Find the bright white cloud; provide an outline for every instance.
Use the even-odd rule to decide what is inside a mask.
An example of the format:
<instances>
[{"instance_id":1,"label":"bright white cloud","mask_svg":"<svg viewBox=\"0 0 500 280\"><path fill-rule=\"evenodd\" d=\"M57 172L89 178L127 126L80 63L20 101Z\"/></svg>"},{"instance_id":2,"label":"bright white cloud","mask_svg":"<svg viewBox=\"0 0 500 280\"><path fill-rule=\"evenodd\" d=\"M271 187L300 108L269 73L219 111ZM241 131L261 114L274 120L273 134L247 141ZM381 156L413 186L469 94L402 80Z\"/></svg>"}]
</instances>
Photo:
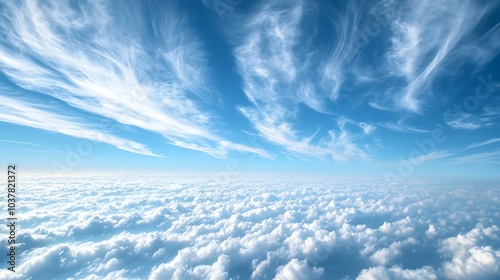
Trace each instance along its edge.
<instances>
[{"instance_id":1,"label":"bright white cloud","mask_svg":"<svg viewBox=\"0 0 500 280\"><path fill-rule=\"evenodd\" d=\"M473 130L490 126L494 125L494 119L499 116L489 116L485 114L479 113L474 115L466 113L460 113L462 114L457 114L453 116L454 118L445 123L454 129Z\"/></svg>"},{"instance_id":2,"label":"bright white cloud","mask_svg":"<svg viewBox=\"0 0 500 280\"><path fill-rule=\"evenodd\" d=\"M496 225L497 205L500 195L495 185L487 186L482 183L482 192L477 192L477 186L453 185L453 192L448 185L408 182L404 185L389 187L383 183L352 183L310 182L294 183L282 181L234 180L228 184L201 180L160 177L78 177L54 180L50 177L24 176L22 186L23 208L20 217L17 273L0 270L0 278L17 279L41 278L68 279L253 279L409 279L451 279L462 278L493 279L499 276L500 260L498 242L500 233ZM429 242L429 224L433 224L434 232Z\"/></svg>"},{"instance_id":3,"label":"bright white cloud","mask_svg":"<svg viewBox=\"0 0 500 280\"><path fill-rule=\"evenodd\" d=\"M321 279L322 274L324 269L320 268L310 268L305 260L299 261L298 259L294 258L287 264L278 268L278 272L274 279L277 280L284 280L293 279L300 280L317 279Z\"/></svg>"},{"instance_id":4,"label":"bright white cloud","mask_svg":"<svg viewBox=\"0 0 500 280\"><path fill-rule=\"evenodd\" d=\"M387 55L388 69L392 69L393 74L402 76L406 81L403 89L395 94L395 103L402 108L416 112L420 112L423 102L423 98L431 93L431 85L437 75L453 70L447 66L448 59L471 59L471 52L458 51L458 46L461 41L469 36L471 31L485 15L489 7L479 7L475 1L464 1L460 3L446 0L439 1L422 1L416 2L410 1L405 3L406 8L398 13L391 27L394 33L392 40L392 49Z\"/></svg>"},{"instance_id":5,"label":"bright white cloud","mask_svg":"<svg viewBox=\"0 0 500 280\"><path fill-rule=\"evenodd\" d=\"M49 111L47 106L41 106L19 101L15 99L3 96L0 96L0 121L8 122L63 134L82 139L86 139L100 142L112 145L120 149L134 153L151 156L160 156L153 153L143 145L139 143L114 136L102 131L98 127L87 124L82 120L52 113Z\"/></svg>"},{"instance_id":6,"label":"bright white cloud","mask_svg":"<svg viewBox=\"0 0 500 280\"><path fill-rule=\"evenodd\" d=\"M441 252L452 256L451 260L444 263L443 268L445 276L450 279L493 279L500 275L500 249L487 245L489 241L494 241L497 245L499 240L500 230L497 225L485 228L482 224L478 224L475 228L465 234L460 234L455 237L451 237L442 241L442 245Z\"/></svg>"},{"instance_id":7,"label":"bright white cloud","mask_svg":"<svg viewBox=\"0 0 500 280\"><path fill-rule=\"evenodd\" d=\"M225 157L229 151L239 151L254 153L267 157L271 156L263 150L236 144L230 144L216 133L211 124L216 118L210 113L200 109L201 103L195 101L194 94L206 102L210 101L205 88L206 70L204 54L196 37L183 17L175 13L175 6L160 9L162 14L158 14L160 7L138 7L136 3L128 4L120 2L113 3L89 2L74 3L54 1L28 1L3 4L0 46L0 68L14 82L22 88L45 94L61 100L72 106L116 121L123 124L137 127L160 134L171 144L204 152L217 157ZM151 18L144 18L144 9L151 9ZM149 31L155 40L144 40Z\"/></svg>"},{"instance_id":8,"label":"bright white cloud","mask_svg":"<svg viewBox=\"0 0 500 280\"><path fill-rule=\"evenodd\" d=\"M294 154L316 157L330 157L338 161L344 161L354 157L367 158L366 152L355 143L356 134L348 130L345 125L346 119L341 117L337 122L337 129L329 129L326 136L317 135L318 133L307 134L298 129L294 119L300 104L306 105L318 113L329 114L324 102L329 99L322 95L323 90L316 87L310 76L312 62L309 58L311 50L303 51L301 47L306 39L302 30L302 24L307 13L314 9L310 4L302 1L263 3L256 12L248 16L243 20L236 20L233 24L244 27L244 35L236 39L235 56L238 63L240 73L244 81L244 92L254 106L248 107L240 107L240 111L249 119L261 137L284 148ZM324 80L330 81L338 79L331 66L325 66ZM370 134L375 128L369 124L361 122L358 126L359 133ZM335 89L329 96L334 100L337 93Z\"/></svg>"},{"instance_id":9,"label":"bright white cloud","mask_svg":"<svg viewBox=\"0 0 500 280\"><path fill-rule=\"evenodd\" d=\"M376 280L380 279L393 280L427 280L438 279L438 278L433 268L429 266L426 266L422 268L413 270L411 269L403 269L399 266L395 266L390 268L379 266L363 270L360 274L355 280Z\"/></svg>"}]
</instances>

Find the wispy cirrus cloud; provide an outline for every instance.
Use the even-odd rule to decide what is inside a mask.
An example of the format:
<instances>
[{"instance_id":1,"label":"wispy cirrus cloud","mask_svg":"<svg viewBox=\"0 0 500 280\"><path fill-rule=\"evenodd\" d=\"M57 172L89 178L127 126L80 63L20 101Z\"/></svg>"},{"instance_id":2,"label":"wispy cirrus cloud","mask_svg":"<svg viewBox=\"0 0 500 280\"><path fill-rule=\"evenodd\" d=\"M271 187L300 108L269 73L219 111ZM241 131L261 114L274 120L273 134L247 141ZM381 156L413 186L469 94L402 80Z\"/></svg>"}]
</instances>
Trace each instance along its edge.
<instances>
[{"instance_id":1,"label":"wispy cirrus cloud","mask_svg":"<svg viewBox=\"0 0 500 280\"><path fill-rule=\"evenodd\" d=\"M0 41L0 67L8 78L22 88L57 98L76 108L115 120L120 123L137 127L160 134L171 144L204 152L217 157L225 157L229 151L248 152L270 157L264 150L231 143L220 136L211 125L217 117L200 107L211 98L204 89L206 69L203 50L183 16L176 14L175 6L165 7L150 3L143 7L137 7L138 3L114 3L86 2L72 3L56 1L21 1L14 3L2 3L0 12L2 37Z\"/></svg>"},{"instance_id":2,"label":"wispy cirrus cloud","mask_svg":"<svg viewBox=\"0 0 500 280\"><path fill-rule=\"evenodd\" d=\"M398 132L413 133L427 133L431 131L427 130L417 128L413 127L412 127L403 123L402 121L399 121L395 123L390 122L380 123L378 125L384 128Z\"/></svg>"},{"instance_id":3,"label":"wispy cirrus cloud","mask_svg":"<svg viewBox=\"0 0 500 280\"><path fill-rule=\"evenodd\" d=\"M477 69L493 58L496 51L493 47L478 44L484 41L495 41L498 36L497 26L479 35L472 33L493 7L468 1L455 5L446 0L437 1L405 2L381 1L367 4L351 3L334 10L325 17L328 22L328 29L321 30L331 41L324 45L312 47L320 31L316 28L309 28L316 22L310 18L330 5L313 4L297 1L260 4L250 15L241 14L224 23L231 32L231 41L235 46L235 55L244 84L244 91L253 106L240 107L240 111L247 117L262 137L294 153L319 157L331 155L335 158L344 160L351 157L363 157L367 154L353 140L358 137L339 123L339 118L334 110L340 99L356 103L366 98L370 107L384 111L407 111L420 114L426 99L431 95L436 78L454 73L453 64L458 61L471 61ZM328 127L326 135L315 129L311 129L314 133L304 133L297 124L302 104L319 114L332 115L333 123L337 125L334 129ZM413 133L425 133L430 131L405 125L404 118L393 122L378 122L379 126L398 132ZM488 60L484 54L480 60L467 50L482 49L490 55ZM341 148L345 144L350 151L349 156L334 156L339 152L331 147ZM449 125L466 128L474 123L456 122ZM347 141L338 141L340 135L346 135ZM486 119L480 118L481 125L486 125ZM240 29L236 31L231 28L231 23ZM386 44L380 44L379 40L385 40Z\"/></svg>"},{"instance_id":4,"label":"wispy cirrus cloud","mask_svg":"<svg viewBox=\"0 0 500 280\"><path fill-rule=\"evenodd\" d=\"M325 1L261 1L236 5L234 1L203 1L210 10L223 3L235 4L225 15L224 25L229 46L223 43L220 54L214 47L220 33L195 28L204 21L190 20L189 13L184 14L174 2L69 2L24 0L14 3L0 3L0 74L30 94L58 99L79 113L113 120L127 128L161 135L169 144L223 158L233 151L258 154L263 157L274 158L265 150L233 142L236 137L219 126L225 117L241 113L253 127L252 135L258 134L269 142L298 157L332 158L338 161L368 157L370 147L367 140L380 127L402 133L425 133L425 123L434 122L434 113L427 121L406 122L406 116L423 111L440 89L438 77L449 77L461 71L474 73L494 58L500 44L500 25L488 21L489 12L499 7L492 3L465 1L457 4L450 0L412 2L387 0L340 3ZM211 58L218 74L225 74L215 61L221 53L230 54L231 49L241 78L244 96L237 91L227 111L217 111L215 92L223 92L225 88L208 88ZM477 114L458 115L447 121L449 128L468 130L494 126L499 115L484 110ZM249 131L248 123L230 119L232 129ZM50 111L51 117L66 121L67 117L56 107ZM449 97L442 94L434 105L441 106ZM17 98L17 102L33 107L25 98ZM239 79L230 79L229 86L236 87ZM150 146L148 151L154 154L164 154ZM92 123L78 124L85 131ZM471 65L457 70L456 63ZM39 105L37 110L47 110Z\"/></svg>"},{"instance_id":5,"label":"wispy cirrus cloud","mask_svg":"<svg viewBox=\"0 0 500 280\"><path fill-rule=\"evenodd\" d=\"M39 106L0 95L0 121L8 122L35 128L63 134L77 138L91 140L109 144L123 150L134 153L150 156L162 157L152 152L143 145L139 143L117 137L101 131L98 127L87 124L85 122L74 117L65 116L53 113L49 111L47 106Z\"/></svg>"},{"instance_id":6,"label":"wispy cirrus cloud","mask_svg":"<svg viewBox=\"0 0 500 280\"><path fill-rule=\"evenodd\" d=\"M453 154L446 151L440 151L438 152L433 152L419 156L412 158L411 160L417 164L420 164L424 162L439 159L449 157L453 155Z\"/></svg>"},{"instance_id":7,"label":"wispy cirrus cloud","mask_svg":"<svg viewBox=\"0 0 500 280\"><path fill-rule=\"evenodd\" d=\"M453 116L445 123L454 129L468 130L472 130L490 126L494 125L494 121L498 116L481 113L476 114L464 113L461 113L453 115Z\"/></svg>"},{"instance_id":8,"label":"wispy cirrus cloud","mask_svg":"<svg viewBox=\"0 0 500 280\"><path fill-rule=\"evenodd\" d=\"M314 85L316 80L309 73L319 71L323 77L318 80L324 81L328 80L337 83L341 78L336 76L334 66L328 65L318 70L311 59L312 53L317 54L316 50L307 47L307 37L302 28L306 15L317 8L302 1L262 3L256 12L234 21L234 25L243 26L243 31L238 33L239 38L233 39L236 43L234 52L240 73L244 81L243 90L253 105L239 108L262 137L294 154L315 157L329 156L338 161L344 161L354 157L366 158L368 154L352 140L363 134L370 134L375 127L363 122L356 123L343 117L336 118L336 129L329 129L323 137L318 130L311 134L306 134L298 129L294 119L301 104L306 106L320 114L331 114L326 105L326 101L336 99L337 89L331 86L328 92ZM359 132L352 135L347 125L352 123ZM334 52L332 56L340 56Z\"/></svg>"},{"instance_id":9,"label":"wispy cirrus cloud","mask_svg":"<svg viewBox=\"0 0 500 280\"><path fill-rule=\"evenodd\" d=\"M376 40L382 30L389 23L393 16L392 7L383 2L377 3L373 2L369 3L353 2L348 2L343 12L339 12L339 9L326 5L319 7L328 11L328 33L332 38L328 45L327 54L325 58L320 60L318 69L320 80L321 88L328 93L331 100L335 101L339 98L342 86L360 82L373 82L376 76L373 72L369 71L365 65L361 66L358 57L367 47L371 40ZM370 24L376 24L375 30L371 30ZM383 10L381 14L376 8ZM369 11L373 12L371 15Z\"/></svg>"},{"instance_id":10,"label":"wispy cirrus cloud","mask_svg":"<svg viewBox=\"0 0 500 280\"><path fill-rule=\"evenodd\" d=\"M495 143L500 142L500 138L491 138L491 139L481 142L477 142L472 144L465 148L468 149L469 149L483 146Z\"/></svg>"},{"instance_id":11,"label":"wispy cirrus cloud","mask_svg":"<svg viewBox=\"0 0 500 280\"><path fill-rule=\"evenodd\" d=\"M488 45L476 45L472 43L459 45L466 39L468 43L476 41L471 36L471 32L488 13L494 5L482 5L474 1L463 1L459 3L447 0L409 2L404 2L403 9L397 9L397 15L391 26L393 33L391 40L392 47L386 54L386 63L385 67L390 77L401 77L401 84L388 92L396 107L414 112L420 112L425 103L424 98L430 96L432 89L432 84L438 76L454 73L453 63L462 63L465 59L476 63L475 67L480 67L490 60L499 49L494 47L499 43ZM499 41L491 38L498 37L499 30L497 25L482 37L481 41L488 40ZM490 55L483 55L479 58L475 56L473 49L480 50Z\"/></svg>"},{"instance_id":12,"label":"wispy cirrus cloud","mask_svg":"<svg viewBox=\"0 0 500 280\"><path fill-rule=\"evenodd\" d=\"M495 151L479 153L463 156L454 158L452 162L456 164L473 163L497 164L499 164L500 162L500 150L495 150Z\"/></svg>"},{"instance_id":13,"label":"wispy cirrus cloud","mask_svg":"<svg viewBox=\"0 0 500 280\"><path fill-rule=\"evenodd\" d=\"M29 142L21 141L4 140L3 140L0 140L0 142L16 144L23 145L35 146L39 146L41 145Z\"/></svg>"}]
</instances>

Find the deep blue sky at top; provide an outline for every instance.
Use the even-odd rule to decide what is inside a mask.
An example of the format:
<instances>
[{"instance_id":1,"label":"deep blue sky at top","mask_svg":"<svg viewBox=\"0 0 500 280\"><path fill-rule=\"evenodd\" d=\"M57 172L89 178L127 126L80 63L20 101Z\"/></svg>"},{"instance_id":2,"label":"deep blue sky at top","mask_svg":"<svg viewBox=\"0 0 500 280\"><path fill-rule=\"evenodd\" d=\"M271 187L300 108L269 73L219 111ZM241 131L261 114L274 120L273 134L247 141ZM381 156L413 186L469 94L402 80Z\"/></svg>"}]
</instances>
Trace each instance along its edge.
<instances>
[{"instance_id":1,"label":"deep blue sky at top","mask_svg":"<svg viewBox=\"0 0 500 280\"><path fill-rule=\"evenodd\" d=\"M305 173L382 175L403 178L419 175L496 176L500 161L500 57L500 5L495 1L267 1L205 0L201 1L19 1L0 4L0 153L3 163L16 162L28 169L59 173L98 170L147 170L161 172L217 172L242 173L232 169L261 173Z\"/></svg>"}]
</instances>

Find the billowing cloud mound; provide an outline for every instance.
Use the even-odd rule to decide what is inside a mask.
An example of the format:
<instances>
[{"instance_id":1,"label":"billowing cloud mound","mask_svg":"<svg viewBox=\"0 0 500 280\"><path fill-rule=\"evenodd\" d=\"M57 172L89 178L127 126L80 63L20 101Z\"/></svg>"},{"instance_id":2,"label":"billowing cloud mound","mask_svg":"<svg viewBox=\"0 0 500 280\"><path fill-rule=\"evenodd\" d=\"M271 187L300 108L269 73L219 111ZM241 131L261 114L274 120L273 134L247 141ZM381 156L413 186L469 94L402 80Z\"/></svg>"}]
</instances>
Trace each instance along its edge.
<instances>
[{"instance_id":1,"label":"billowing cloud mound","mask_svg":"<svg viewBox=\"0 0 500 280\"><path fill-rule=\"evenodd\" d=\"M0 278L15 279L500 279L500 266L499 189L497 185L483 182L469 183L431 183L425 182L391 185L381 182L362 183L298 182L242 180L225 184L168 178L82 177L72 179L32 177L23 179L19 186L19 201L18 260L15 274L3 268Z\"/></svg>"}]
</instances>

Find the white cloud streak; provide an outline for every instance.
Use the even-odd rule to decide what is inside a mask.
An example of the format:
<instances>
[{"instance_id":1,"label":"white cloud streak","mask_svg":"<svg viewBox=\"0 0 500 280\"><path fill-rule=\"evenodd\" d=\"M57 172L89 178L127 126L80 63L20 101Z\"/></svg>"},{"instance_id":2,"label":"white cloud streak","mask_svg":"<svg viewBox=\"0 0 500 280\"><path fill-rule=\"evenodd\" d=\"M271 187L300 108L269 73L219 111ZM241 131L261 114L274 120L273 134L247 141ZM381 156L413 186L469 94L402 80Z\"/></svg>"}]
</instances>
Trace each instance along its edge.
<instances>
[{"instance_id":1,"label":"white cloud streak","mask_svg":"<svg viewBox=\"0 0 500 280\"><path fill-rule=\"evenodd\" d=\"M500 142L500 138L492 138L490 139L482 142L474 143L472 144L465 148L468 149L469 149L483 146L495 143Z\"/></svg>"},{"instance_id":2,"label":"white cloud streak","mask_svg":"<svg viewBox=\"0 0 500 280\"><path fill-rule=\"evenodd\" d=\"M313 7L302 1L292 1L289 2L263 3L255 13L244 19L236 20L235 25L243 25L243 37L236 39L235 55L241 75L244 81L244 91L253 106L249 107L240 107L240 111L247 117L262 137L294 154L315 157L323 157L328 156L338 161L345 161L353 157L366 158L366 153L352 140L358 135L351 135L343 117L337 120L337 130L329 130L326 136L321 137L318 133L307 135L297 129L294 120L295 115L299 110L298 105L303 104L319 113L329 113L325 106L325 97L322 90L316 87L308 75L311 62L308 58L311 50L301 50L300 46L305 38L300 28L305 16ZM372 132L374 127L365 123L358 123L357 127L361 133L368 134ZM330 80L338 78L332 78L332 67L328 66L324 75ZM335 90L330 94L330 98L335 99ZM312 140L317 137L318 141Z\"/></svg>"},{"instance_id":3,"label":"white cloud streak","mask_svg":"<svg viewBox=\"0 0 500 280\"><path fill-rule=\"evenodd\" d=\"M153 6L146 7L151 15L151 21L147 21L143 14L144 10L135 3L114 3L90 2L71 3L63 1L43 1L28 0L14 3L4 3L1 16L2 21L0 45L0 68L11 80L23 88L58 98L71 106L109 118L126 125L134 126L160 134L171 144L194 149L219 157L225 157L229 151L241 151L255 153L265 157L271 156L263 150L235 144L228 145L210 125L215 119L210 113L202 111L196 98L207 101L204 88L206 67L200 45L182 16L176 15L173 4L169 8ZM150 35L154 40L143 39Z\"/></svg>"},{"instance_id":4,"label":"white cloud streak","mask_svg":"<svg viewBox=\"0 0 500 280\"><path fill-rule=\"evenodd\" d=\"M383 123L379 123L378 125L384 128L398 132L413 133L427 133L431 131L427 130L416 128L406 125L403 122L399 121L401 122L393 123L389 122Z\"/></svg>"},{"instance_id":5,"label":"white cloud streak","mask_svg":"<svg viewBox=\"0 0 500 280\"><path fill-rule=\"evenodd\" d=\"M482 128L494 125L494 121L498 118L498 114L482 113L471 114L460 112L451 117L455 117L445 123L454 129L467 130L473 130Z\"/></svg>"},{"instance_id":6,"label":"white cloud streak","mask_svg":"<svg viewBox=\"0 0 500 280\"><path fill-rule=\"evenodd\" d=\"M21 141L4 140L0 140L0 142L16 144L23 145L35 146L39 146L41 145L33 143Z\"/></svg>"},{"instance_id":7,"label":"white cloud streak","mask_svg":"<svg viewBox=\"0 0 500 280\"><path fill-rule=\"evenodd\" d=\"M452 61L461 61L472 58L474 52L466 51L458 46L463 40L470 37L470 33L487 13L490 6L480 6L474 1L463 1L459 3L447 0L410 2L405 2L405 9L400 11L396 19L392 24L393 35L392 40L392 48L387 55L387 68L392 76L401 76L404 80L404 87L396 88L390 94L394 96L395 106L414 112L420 112L424 103L424 98L430 96L434 80L440 75L453 72L453 66L449 66ZM487 49L488 45L483 47Z\"/></svg>"},{"instance_id":8,"label":"white cloud streak","mask_svg":"<svg viewBox=\"0 0 500 280\"><path fill-rule=\"evenodd\" d=\"M427 161L439 159L452 156L454 154L450 154L452 153L441 151L443 152L433 152L416 157L412 158L411 161L415 163L413 164L420 164Z\"/></svg>"},{"instance_id":9,"label":"white cloud streak","mask_svg":"<svg viewBox=\"0 0 500 280\"><path fill-rule=\"evenodd\" d=\"M79 122L78 118L60 115L49 112L47 107L37 108L37 106L11 98L0 96L0 121L8 122L16 124L63 134L77 138L90 140L109 144L123 150L134 153L151 156L162 157L152 152L143 145L136 142L119 138L99 130L81 121Z\"/></svg>"},{"instance_id":10,"label":"white cloud streak","mask_svg":"<svg viewBox=\"0 0 500 280\"><path fill-rule=\"evenodd\" d=\"M479 153L463 156L454 158L452 163L459 164L473 163L494 164L499 164L500 162L500 150L495 150L495 151Z\"/></svg>"}]
</instances>

